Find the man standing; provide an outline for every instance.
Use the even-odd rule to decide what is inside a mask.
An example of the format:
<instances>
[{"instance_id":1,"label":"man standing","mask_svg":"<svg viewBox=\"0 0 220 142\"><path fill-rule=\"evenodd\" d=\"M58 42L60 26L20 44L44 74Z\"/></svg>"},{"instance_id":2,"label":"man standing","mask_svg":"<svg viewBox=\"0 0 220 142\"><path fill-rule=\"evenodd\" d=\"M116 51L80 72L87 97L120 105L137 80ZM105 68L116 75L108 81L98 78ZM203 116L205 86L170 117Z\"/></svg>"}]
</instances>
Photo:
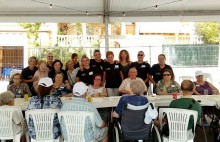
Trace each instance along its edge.
<instances>
[{"instance_id":1,"label":"man standing","mask_svg":"<svg viewBox=\"0 0 220 142\"><path fill-rule=\"evenodd\" d=\"M165 65L166 58L164 54L160 54L158 57L158 62L159 62L158 64L154 64L151 68L150 72L149 73L149 80L153 83L154 89L153 87L153 92L156 93L156 85L159 80L163 79L163 71L166 69L168 69L172 71L171 79L174 80L175 77L173 71L172 67L166 64Z\"/></svg>"},{"instance_id":2,"label":"man standing","mask_svg":"<svg viewBox=\"0 0 220 142\"><path fill-rule=\"evenodd\" d=\"M50 69L48 70L52 70L53 56L53 54L52 53L48 53L47 56L47 67Z\"/></svg>"},{"instance_id":3,"label":"man standing","mask_svg":"<svg viewBox=\"0 0 220 142\"><path fill-rule=\"evenodd\" d=\"M183 97L179 99L175 100L172 101L169 106L171 108L176 108L189 109L194 110L198 112L198 120L196 121L199 121L201 117L202 113L202 109L200 104L192 98L193 90L194 92L195 87L193 82L189 80L184 80L181 84L181 89L183 92ZM193 128L194 124L193 125L193 121L191 118L189 122L188 130Z\"/></svg>"},{"instance_id":4,"label":"man standing","mask_svg":"<svg viewBox=\"0 0 220 142\"><path fill-rule=\"evenodd\" d=\"M138 61L136 62L131 63L131 68L133 67L137 69L137 77L139 77L143 80L147 87L149 86L148 77L148 75L150 71L150 64L145 62L144 63L144 59L145 55L143 51L139 51L137 57L138 57Z\"/></svg>"},{"instance_id":5,"label":"man standing","mask_svg":"<svg viewBox=\"0 0 220 142\"><path fill-rule=\"evenodd\" d=\"M145 89L143 90L147 91L147 88L144 82L141 78L137 77L137 70L134 68L130 68L128 74L129 77L123 80L119 88L119 92L122 94L128 94L132 93L132 91L130 87L130 83L135 80L139 80L145 87L144 87Z\"/></svg>"},{"instance_id":6,"label":"man standing","mask_svg":"<svg viewBox=\"0 0 220 142\"><path fill-rule=\"evenodd\" d=\"M71 101L67 102L64 103L62 109L60 110L71 111L79 111L92 112L94 113L95 127L96 125L95 136L95 140L97 141L106 142L108 141L108 137L107 132L108 129L105 122L102 120L97 110L93 105L86 101L87 92L88 88L83 82L77 82L74 86L73 88L73 92L74 96ZM92 141L93 131L91 127L88 127L91 125L91 122L88 120L85 120L90 122L85 123L90 125L89 126L87 125L85 127L85 137L86 141ZM63 128L64 140L67 140L66 131L65 126L61 120L61 125Z\"/></svg>"},{"instance_id":7,"label":"man standing","mask_svg":"<svg viewBox=\"0 0 220 142\"><path fill-rule=\"evenodd\" d=\"M104 69L105 63L101 58L101 54L99 49L98 51L97 48L94 52L94 59L90 59L90 67L92 68L94 76L95 74L99 74L103 76L103 80L102 85L105 81L105 73L103 69Z\"/></svg>"}]
</instances>

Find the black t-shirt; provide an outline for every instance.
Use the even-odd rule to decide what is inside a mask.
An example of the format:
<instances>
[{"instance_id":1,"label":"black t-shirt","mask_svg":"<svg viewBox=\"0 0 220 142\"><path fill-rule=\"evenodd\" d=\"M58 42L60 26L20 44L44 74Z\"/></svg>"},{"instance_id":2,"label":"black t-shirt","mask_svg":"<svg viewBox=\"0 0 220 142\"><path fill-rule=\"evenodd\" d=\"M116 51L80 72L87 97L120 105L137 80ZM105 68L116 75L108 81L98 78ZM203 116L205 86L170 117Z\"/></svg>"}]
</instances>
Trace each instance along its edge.
<instances>
[{"instance_id":1,"label":"black t-shirt","mask_svg":"<svg viewBox=\"0 0 220 142\"><path fill-rule=\"evenodd\" d=\"M76 76L80 79L80 81L84 82L86 85L94 84L93 83L93 78L94 74L92 68L86 69L84 67L83 71L79 70Z\"/></svg>"},{"instance_id":2,"label":"black t-shirt","mask_svg":"<svg viewBox=\"0 0 220 142\"><path fill-rule=\"evenodd\" d=\"M32 79L32 78L37 70L37 67L34 67L34 70L30 70L29 67L25 67L27 68L22 69L21 75L23 79L28 80ZM33 85L33 82L29 82L27 83L29 87L29 89L32 89Z\"/></svg>"},{"instance_id":3,"label":"black t-shirt","mask_svg":"<svg viewBox=\"0 0 220 142\"><path fill-rule=\"evenodd\" d=\"M56 71L53 70L49 71L48 77L50 77L54 82L55 80L55 72ZM61 69L60 72L62 72L64 76L64 80L62 81L68 80L67 72L65 70Z\"/></svg>"},{"instance_id":4,"label":"black t-shirt","mask_svg":"<svg viewBox=\"0 0 220 142\"><path fill-rule=\"evenodd\" d=\"M96 62L95 59L90 59L90 67L92 68L94 75L97 74L103 75L103 71L105 64L105 63L102 59L101 62Z\"/></svg>"},{"instance_id":5,"label":"black t-shirt","mask_svg":"<svg viewBox=\"0 0 220 142\"><path fill-rule=\"evenodd\" d=\"M122 81L121 78L120 74L121 68L121 64L117 64L115 63L111 64L108 62L106 62L105 65L104 70L106 73L106 82L105 87L108 88L119 88L120 85Z\"/></svg>"},{"instance_id":6,"label":"black t-shirt","mask_svg":"<svg viewBox=\"0 0 220 142\"><path fill-rule=\"evenodd\" d=\"M145 80L146 79L148 74L149 74L151 68L149 63L144 62L140 64L141 63L136 62L132 62L134 63L131 63L131 69L132 67L136 68L138 74L137 77L139 77L143 80Z\"/></svg>"},{"instance_id":7,"label":"black t-shirt","mask_svg":"<svg viewBox=\"0 0 220 142\"><path fill-rule=\"evenodd\" d=\"M76 64L74 64L74 68L75 70L78 66L79 68L79 62Z\"/></svg>"},{"instance_id":8,"label":"black t-shirt","mask_svg":"<svg viewBox=\"0 0 220 142\"><path fill-rule=\"evenodd\" d=\"M153 78L156 83L160 80L163 79L163 72L166 68L167 69L171 70L173 75L174 75L173 71L171 66L165 64L165 67L161 69L159 64L154 64L151 69L151 70L149 74L153 76Z\"/></svg>"},{"instance_id":9,"label":"black t-shirt","mask_svg":"<svg viewBox=\"0 0 220 142\"><path fill-rule=\"evenodd\" d=\"M128 78L128 73L130 68L130 64L128 64L125 66L124 67L121 63L122 71L124 79Z\"/></svg>"}]
</instances>

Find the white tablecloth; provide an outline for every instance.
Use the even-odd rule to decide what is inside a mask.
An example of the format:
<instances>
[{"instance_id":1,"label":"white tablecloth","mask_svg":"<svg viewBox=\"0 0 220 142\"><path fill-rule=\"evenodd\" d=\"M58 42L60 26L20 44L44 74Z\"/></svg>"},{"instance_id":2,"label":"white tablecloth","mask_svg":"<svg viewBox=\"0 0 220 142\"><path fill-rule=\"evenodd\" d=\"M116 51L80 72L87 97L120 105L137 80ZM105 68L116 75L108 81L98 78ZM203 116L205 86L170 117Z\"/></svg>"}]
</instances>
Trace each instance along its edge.
<instances>
[{"instance_id":1,"label":"white tablecloth","mask_svg":"<svg viewBox=\"0 0 220 142\"><path fill-rule=\"evenodd\" d=\"M115 97L115 96L113 97L106 97L96 98L92 98L92 102L91 102L96 108L100 108L113 107L117 106L118 102L120 98L120 96ZM220 95L207 95L209 96L201 95L193 95L192 98L193 98L197 101L202 101L199 103L203 106L216 106L217 103L220 102ZM153 96L155 97L149 96L147 97L150 102L154 102L156 106L169 106L170 102L173 100L172 95L165 95L161 96ZM15 101L15 106L19 106L22 110L27 110L28 105L28 101L25 102L24 99L20 98L16 98ZM65 103L65 101L68 101L72 98L61 98L62 102ZM180 98L179 95L178 98Z\"/></svg>"}]
</instances>

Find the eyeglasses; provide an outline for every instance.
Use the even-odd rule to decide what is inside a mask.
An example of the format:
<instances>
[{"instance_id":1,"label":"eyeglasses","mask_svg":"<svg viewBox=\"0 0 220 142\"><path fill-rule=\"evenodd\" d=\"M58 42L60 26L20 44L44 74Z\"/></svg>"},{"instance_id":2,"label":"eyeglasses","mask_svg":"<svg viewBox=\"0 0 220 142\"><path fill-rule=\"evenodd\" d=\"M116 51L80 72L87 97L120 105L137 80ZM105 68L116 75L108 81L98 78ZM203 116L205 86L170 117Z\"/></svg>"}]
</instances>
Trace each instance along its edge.
<instances>
[{"instance_id":1,"label":"eyeglasses","mask_svg":"<svg viewBox=\"0 0 220 142\"><path fill-rule=\"evenodd\" d=\"M162 76L170 76L170 74L165 74Z\"/></svg>"},{"instance_id":2,"label":"eyeglasses","mask_svg":"<svg viewBox=\"0 0 220 142\"><path fill-rule=\"evenodd\" d=\"M12 78L15 80L21 79L19 78Z\"/></svg>"},{"instance_id":3,"label":"eyeglasses","mask_svg":"<svg viewBox=\"0 0 220 142\"><path fill-rule=\"evenodd\" d=\"M47 56L50 57L54 57L52 56Z\"/></svg>"},{"instance_id":4,"label":"eyeglasses","mask_svg":"<svg viewBox=\"0 0 220 142\"><path fill-rule=\"evenodd\" d=\"M142 54L138 54L138 56L145 56Z\"/></svg>"}]
</instances>

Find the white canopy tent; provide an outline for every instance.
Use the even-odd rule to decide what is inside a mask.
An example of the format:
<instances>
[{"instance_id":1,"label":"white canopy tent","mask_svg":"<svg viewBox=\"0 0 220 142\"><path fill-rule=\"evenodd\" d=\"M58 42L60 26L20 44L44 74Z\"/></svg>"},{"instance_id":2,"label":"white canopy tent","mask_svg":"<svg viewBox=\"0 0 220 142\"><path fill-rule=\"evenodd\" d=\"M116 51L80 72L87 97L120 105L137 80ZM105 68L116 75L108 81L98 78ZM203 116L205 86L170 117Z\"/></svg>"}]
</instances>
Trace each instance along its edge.
<instances>
[{"instance_id":1,"label":"white canopy tent","mask_svg":"<svg viewBox=\"0 0 220 142\"><path fill-rule=\"evenodd\" d=\"M220 21L220 0L0 0L0 22L105 22L105 20L112 22L168 22L173 21L189 22L196 21Z\"/></svg>"}]
</instances>

